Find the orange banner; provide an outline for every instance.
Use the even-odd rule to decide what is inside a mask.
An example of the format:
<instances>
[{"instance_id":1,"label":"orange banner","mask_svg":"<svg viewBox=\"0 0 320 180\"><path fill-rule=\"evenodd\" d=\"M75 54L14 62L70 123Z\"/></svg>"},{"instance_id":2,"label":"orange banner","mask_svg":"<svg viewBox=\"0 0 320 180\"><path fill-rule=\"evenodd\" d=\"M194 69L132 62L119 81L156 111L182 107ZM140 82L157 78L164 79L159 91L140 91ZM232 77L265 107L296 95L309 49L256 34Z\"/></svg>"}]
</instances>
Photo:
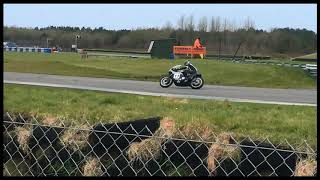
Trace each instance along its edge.
<instances>
[{"instance_id":1,"label":"orange banner","mask_svg":"<svg viewBox=\"0 0 320 180\"><path fill-rule=\"evenodd\" d=\"M193 55L196 54L200 55L201 54L206 55L206 49L205 47L199 48L195 48L192 46L173 46L173 53L176 54L189 54Z\"/></svg>"}]
</instances>

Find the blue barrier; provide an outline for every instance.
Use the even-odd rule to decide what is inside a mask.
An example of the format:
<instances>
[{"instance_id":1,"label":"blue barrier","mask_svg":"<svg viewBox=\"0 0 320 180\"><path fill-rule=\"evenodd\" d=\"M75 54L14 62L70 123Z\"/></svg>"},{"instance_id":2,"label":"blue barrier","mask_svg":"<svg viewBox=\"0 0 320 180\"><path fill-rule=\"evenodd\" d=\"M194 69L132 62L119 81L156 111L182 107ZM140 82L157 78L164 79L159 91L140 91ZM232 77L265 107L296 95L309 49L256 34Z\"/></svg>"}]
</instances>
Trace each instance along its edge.
<instances>
[{"instance_id":1,"label":"blue barrier","mask_svg":"<svg viewBox=\"0 0 320 180\"><path fill-rule=\"evenodd\" d=\"M44 52L47 53L51 53L51 48L44 48Z\"/></svg>"},{"instance_id":2,"label":"blue barrier","mask_svg":"<svg viewBox=\"0 0 320 180\"><path fill-rule=\"evenodd\" d=\"M36 52L51 53L52 51L52 49L50 48L37 48L21 47L4 47L3 49L4 51L17 52Z\"/></svg>"}]
</instances>

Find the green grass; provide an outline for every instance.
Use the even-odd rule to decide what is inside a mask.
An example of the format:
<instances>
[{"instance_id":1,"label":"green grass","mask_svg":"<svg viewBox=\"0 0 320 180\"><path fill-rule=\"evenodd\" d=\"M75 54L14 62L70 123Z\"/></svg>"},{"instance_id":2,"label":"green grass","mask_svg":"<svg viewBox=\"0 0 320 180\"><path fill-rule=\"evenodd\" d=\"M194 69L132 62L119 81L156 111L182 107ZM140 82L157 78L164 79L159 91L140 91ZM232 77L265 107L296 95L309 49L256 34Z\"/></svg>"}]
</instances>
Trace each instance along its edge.
<instances>
[{"instance_id":1,"label":"green grass","mask_svg":"<svg viewBox=\"0 0 320 180\"><path fill-rule=\"evenodd\" d=\"M317 59L317 53L313 53L311 54L305 55L303 56L297 57L295 58L309 59Z\"/></svg>"},{"instance_id":2,"label":"green grass","mask_svg":"<svg viewBox=\"0 0 320 180\"><path fill-rule=\"evenodd\" d=\"M158 81L161 75L166 74L171 67L177 64L181 64L186 60L178 59L173 61L154 59L145 59L141 58L137 59L121 58L112 57L108 58L97 58L81 59L79 55L70 53L53 54L35 53L26 53L4 52L4 71L13 72L38 73L62 75L74 76L97 77L114 78ZM316 82L301 69L297 68L281 67L270 65L240 64L229 62L195 59L191 61L200 71L203 75L206 84L256 87L275 88L292 88L301 89L316 88Z\"/></svg>"},{"instance_id":3,"label":"green grass","mask_svg":"<svg viewBox=\"0 0 320 180\"><path fill-rule=\"evenodd\" d=\"M316 64L317 62L317 53L312 53L314 54L309 54L302 56L293 58L292 61L297 62L299 61L304 62L310 64Z\"/></svg>"},{"instance_id":4,"label":"green grass","mask_svg":"<svg viewBox=\"0 0 320 180\"><path fill-rule=\"evenodd\" d=\"M118 122L136 119L158 116L164 117L167 116L174 118L179 126L192 125L193 129L208 127L217 133L228 131L232 133L237 137L249 136L253 138L270 138L272 143L283 142L286 138L292 145L302 143L304 139L315 148L317 139L316 116L317 112L316 107L294 106L277 105L246 103L240 103L224 101L206 100L187 100L187 103L182 103L177 100L171 99L164 97L156 97L114 93L110 93L91 91L75 90L60 88L39 87L23 85L14 85L4 84L4 111L33 112L40 115L48 114L65 117L67 121L73 121L80 124L86 120L92 124L96 123L100 121L105 123L112 122Z\"/></svg>"}]
</instances>

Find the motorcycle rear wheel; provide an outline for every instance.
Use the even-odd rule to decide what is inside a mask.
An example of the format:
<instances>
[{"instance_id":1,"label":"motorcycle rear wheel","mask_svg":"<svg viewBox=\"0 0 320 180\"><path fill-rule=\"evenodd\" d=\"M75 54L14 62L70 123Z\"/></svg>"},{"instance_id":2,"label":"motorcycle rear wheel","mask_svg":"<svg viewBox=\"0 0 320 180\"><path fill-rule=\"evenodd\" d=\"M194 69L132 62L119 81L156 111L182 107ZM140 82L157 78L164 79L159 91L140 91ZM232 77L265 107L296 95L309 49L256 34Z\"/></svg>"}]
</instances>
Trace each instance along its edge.
<instances>
[{"instance_id":1,"label":"motorcycle rear wheel","mask_svg":"<svg viewBox=\"0 0 320 180\"><path fill-rule=\"evenodd\" d=\"M191 81L190 85L192 89L199 89L204 85L204 81L201 77L197 77L195 78Z\"/></svg>"}]
</instances>

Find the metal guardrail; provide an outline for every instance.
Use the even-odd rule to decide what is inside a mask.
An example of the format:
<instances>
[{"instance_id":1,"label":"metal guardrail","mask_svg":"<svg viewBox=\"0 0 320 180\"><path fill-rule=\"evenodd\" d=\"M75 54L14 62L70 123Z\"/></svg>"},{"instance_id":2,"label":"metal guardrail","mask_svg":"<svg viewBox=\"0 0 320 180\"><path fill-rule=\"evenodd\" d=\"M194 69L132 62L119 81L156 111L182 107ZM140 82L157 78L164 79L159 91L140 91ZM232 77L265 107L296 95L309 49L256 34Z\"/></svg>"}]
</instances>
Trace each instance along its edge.
<instances>
[{"instance_id":1,"label":"metal guardrail","mask_svg":"<svg viewBox=\"0 0 320 180\"><path fill-rule=\"evenodd\" d=\"M120 57L135 58L147 58L151 56L143 55L127 54L122 54L106 53L99 53L87 52L87 56L89 57L92 56L97 57L101 56L108 57Z\"/></svg>"},{"instance_id":2,"label":"metal guardrail","mask_svg":"<svg viewBox=\"0 0 320 180\"><path fill-rule=\"evenodd\" d=\"M317 65L315 64L306 64L303 68L304 70L308 72L311 76L316 77L317 77Z\"/></svg>"},{"instance_id":3,"label":"metal guardrail","mask_svg":"<svg viewBox=\"0 0 320 180\"><path fill-rule=\"evenodd\" d=\"M147 55L151 53L145 52L134 51L130 51L114 50L110 50L94 49L84 49L84 51L91 52L99 52L114 53L120 53L124 54L122 53L135 54L143 54Z\"/></svg>"},{"instance_id":4,"label":"metal guardrail","mask_svg":"<svg viewBox=\"0 0 320 180\"><path fill-rule=\"evenodd\" d=\"M227 61L236 63L249 64L261 64L281 66L288 67L300 68L306 71L309 75L313 77L317 77L317 64L301 64L283 63L278 63L265 61L257 60L244 60L238 59L234 60L226 59L220 59L220 61Z\"/></svg>"},{"instance_id":5,"label":"metal guardrail","mask_svg":"<svg viewBox=\"0 0 320 180\"><path fill-rule=\"evenodd\" d=\"M269 56L239 56L239 55L234 57L233 55L213 55L209 54L207 55L206 56L207 59L213 58L216 59L228 60L232 60L234 58L238 60L248 59L255 60L268 60L272 58Z\"/></svg>"},{"instance_id":6,"label":"metal guardrail","mask_svg":"<svg viewBox=\"0 0 320 180\"><path fill-rule=\"evenodd\" d=\"M86 59L87 58L91 56L97 57L101 56L108 57L119 57L136 58L147 58L151 57L150 54L150 53L141 52L127 51L108 50L91 49L83 49L83 53L86 55Z\"/></svg>"},{"instance_id":7,"label":"metal guardrail","mask_svg":"<svg viewBox=\"0 0 320 180\"><path fill-rule=\"evenodd\" d=\"M306 142L294 147L286 141L277 145L271 143L268 139L264 138L260 141L254 140L249 137L242 139L236 139L229 133L214 134L208 127L196 131L193 127L176 127L175 122L168 118L153 118L122 123L108 124L99 123L94 126L85 121L82 125L69 124L62 118L25 116L25 114L13 114L8 112L4 114L3 123L3 176L10 176L316 176L317 154Z\"/></svg>"}]
</instances>

